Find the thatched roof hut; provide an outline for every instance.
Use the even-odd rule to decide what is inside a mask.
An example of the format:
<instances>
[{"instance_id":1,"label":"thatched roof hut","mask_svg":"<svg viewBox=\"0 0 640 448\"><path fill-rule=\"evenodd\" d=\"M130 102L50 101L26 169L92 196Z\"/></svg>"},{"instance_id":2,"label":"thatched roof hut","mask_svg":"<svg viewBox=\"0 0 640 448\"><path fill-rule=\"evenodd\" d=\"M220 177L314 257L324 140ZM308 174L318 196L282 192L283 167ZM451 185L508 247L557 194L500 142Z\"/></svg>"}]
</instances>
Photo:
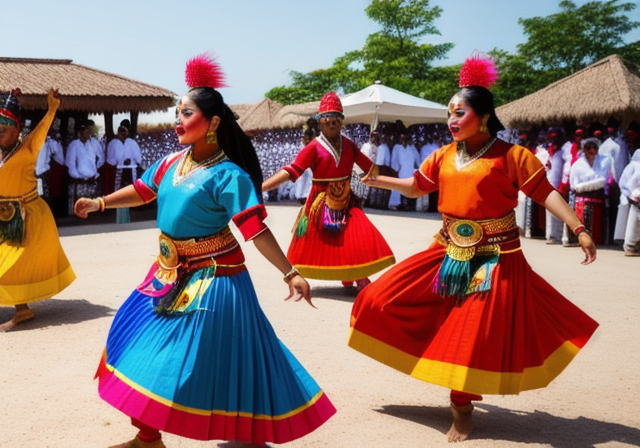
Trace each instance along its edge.
<instances>
[{"instance_id":1,"label":"thatched roof hut","mask_svg":"<svg viewBox=\"0 0 640 448\"><path fill-rule=\"evenodd\" d=\"M279 110L283 108L282 104L267 98L265 98L246 111L239 118L238 123L245 133L251 134L261 131L273 129L277 128L274 119Z\"/></svg>"},{"instance_id":2,"label":"thatched roof hut","mask_svg":"<svg viewBox=\"0 0 640 448\"><path fill-rule=\"evenodd\" d=\"M633 120L640 121L640 78L629 70L618 55L612 55L593 64L534 93L500 107L495 111L505 127L522 129L542 125L561 125L565 122L575 121L578 125L592 122L608 123L609 118L615 118L625 127Z\"/></svg>"},{"instance_id":3,"label":"thatched roof hut","mask_svg":"<svg viewBox=\"0 0 640 448\"><path fill-rule=\"evenodd\" d=\"M49 88L57 88L62 96L59 111L74 110L97 114L107 111L118 113L135 111L140 112L151 112L164 110L175 104L176 94L165 89L110 73L75 64L70 60L52 59L0 58L0 91L7 92L16 87L20 88L22 92L20 99L21 107L26 110L47 109L46 99Z\"/></svg>"},{"instance_id":4,"label":"thatched roof hut","mask_svg":"<svg viewBox=\"0 0 640 448\"><path fill-rule=\"evenodd\" d=\"M58 115L84 118L89 114L105 114L105 125L114 113L132 112L132 124L136 124L138 113L159 111L167 109L175 104L176 93L165 89L110 73L75 64L70 59L0 58L0 92L6 93L18 86L21 90L20 103L27 118L30 110L35 118L47 108L47 94L50 88L57 88L62 96Z\"/></svg>"},{"instance_id":5,"label":"thatched roof hut","mask_svg":"<svg viewBox=\"0 0 640 448\"><path fill-rule=\"evenodd\" d=\"M292 128L298 128L305 124L308 119L315 116L318 111L320 102L318 101L284 106L278 113L275 118L275 121L279 128L285 129Z\"/></svg>"}]
</instances>

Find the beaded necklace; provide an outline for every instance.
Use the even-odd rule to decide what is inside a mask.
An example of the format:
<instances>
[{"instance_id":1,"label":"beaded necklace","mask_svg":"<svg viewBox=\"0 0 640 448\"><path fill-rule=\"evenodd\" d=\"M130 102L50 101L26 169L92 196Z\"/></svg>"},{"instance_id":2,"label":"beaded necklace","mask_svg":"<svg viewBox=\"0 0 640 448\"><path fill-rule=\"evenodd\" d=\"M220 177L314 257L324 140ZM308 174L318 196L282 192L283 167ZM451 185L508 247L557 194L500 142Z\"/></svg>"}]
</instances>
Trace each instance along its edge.
<instances>
[{"instance_id":1,"label":"beaded necklace","mask_svg":"<svg viewBox=\"0 0 640 448\"><path fill-rule=\"evenodd\" d=\"M179 160L174 173L173 180L173 186L178 186L191 176L194 173L200 170L208 168L218 163L228 159L223 150L220 150L210 157L200 162L194 162L192 155L192 147L186 150Z\"/></svg>"},{"instance_id":2,"label":"beaded necklace","mask_svg":"<svg viewBox=\"0 0 640 448\"><path fill-rule=\"evenodd\" d=\"M466 143L465 141L461 141L457 143L456 169L459 170L463 168L484 155L492 146L496 141L498 137L493 137L484 147L474 154L470 156L467 151Z\"/></svg>"}]
</instances>

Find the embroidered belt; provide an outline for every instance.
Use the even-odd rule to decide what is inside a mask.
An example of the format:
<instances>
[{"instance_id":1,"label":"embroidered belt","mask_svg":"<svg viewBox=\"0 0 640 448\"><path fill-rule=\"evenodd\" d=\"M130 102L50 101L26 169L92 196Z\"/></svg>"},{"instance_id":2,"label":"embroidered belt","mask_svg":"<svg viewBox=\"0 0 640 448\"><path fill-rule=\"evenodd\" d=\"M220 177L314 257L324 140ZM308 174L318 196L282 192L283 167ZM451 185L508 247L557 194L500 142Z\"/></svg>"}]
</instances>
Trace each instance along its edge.
<instances>
[{"instance_id":1,"label":"embroidered belt","mask_svg":"<svg viewBox=\"0 0 640 448\"><path fill-rule=\"evenodd\" d=\"M37 188L24 195L13 197L0 196L0 242L7 240L22 243L26 233L25 219L26 221L26 212L25 205L35 200L39 197Z\"/></svg>"},{"instance_id":2,"label":"embroidered belt","mask_svg":"<svg viewBox=\"0 0 640 448\"><path fill-rule=\"evenodd\" d=\"M33 201L39 197L39 196L36 188L28 193L22 196L10 197L0 196L0 221L6 222L11 220L15 215L16 211L21 211L21 206L22 206Z\"/></svg>"},{"instance_id":3,"label":"embroidered belt","mask_svg":"<svg viewBox=\"0 0 640 448\"><path fill-rule=\"evenodd\" d=\"M480 256L483 252L488 254L496 252L496 245L499 254L500 249L505 250L510 250L519 247L519 229L516 223L515 212L512 211L504 217L493 219L475 220L461 219L443 214L443 226L440 231L438 240L445 245L450 244L462 249L474 248L476 253Z\"/></svg>"},{"instance_id":4,"label":"embroidered belt","mask_svg":"<svg viewBox=\"0 0 640 448\"><path fill-rule=\"evenodd\" d=\"M166 284L174 282L178 275L178 269L182 272L190 272L208 267L216 266L216 276L229 276L246 270L240 246L228 226L213 235L202 239L174 240L164 234L159 235L160 254L157 259L159 269L156 273L156 278Z\"/></svg>"},{"instance_id":5,"label":"embroidered belt","mask_svg":"<svg viewBox=\"0 0 640 448\"><path fill-rule=\"evenodd\" d=\"M435 237L440 243L446 246L446 253L441 265L434 283L434 291L444 297L457 297L460 301L465 296L472 293L491 290L491 279L493 270L497 264L501 253L518 250L520 246L519 233L515 218L515 212L513 211L506 216L496 219L476 220L460 219L443 214L443 227Z\"/></svg>"}]
</instances>

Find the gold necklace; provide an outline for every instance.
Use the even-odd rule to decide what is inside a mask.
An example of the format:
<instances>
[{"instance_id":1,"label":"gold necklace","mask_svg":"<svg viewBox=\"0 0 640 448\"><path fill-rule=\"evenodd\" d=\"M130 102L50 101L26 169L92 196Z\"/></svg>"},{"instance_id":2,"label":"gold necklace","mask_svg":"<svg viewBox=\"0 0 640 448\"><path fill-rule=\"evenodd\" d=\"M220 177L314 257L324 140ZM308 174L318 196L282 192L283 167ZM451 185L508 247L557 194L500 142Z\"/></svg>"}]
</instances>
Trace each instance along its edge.
<instances>
[{"instance_id":1,"label":"gold necklace","mask_svg":"<svg viewBox=\"0 0 640 448\"><path fill-rule=\"evenodd\" d=\"M185 151L178 162L173 178L173 186L177 186L182 183L195 172L208 168L224 160L229 160L222 149L218 150L214 155L200 162L196 162L193 158L192 153L192 147Z\"/></svg>"},{"instance_id":2,"label":"gold necklace","mask_svg":"<svg viewBox=\"0 0 640 448\"><path fill-rule=\"evenodd\" d=\"M457 170L459 170L481 157L489 150L496 141L498 137L493 137L484 147L474 154L470 156L467 151L466 143L465 141L461 141L457 143L457 149L456 166Z\"/></svg>"}]
</instances>

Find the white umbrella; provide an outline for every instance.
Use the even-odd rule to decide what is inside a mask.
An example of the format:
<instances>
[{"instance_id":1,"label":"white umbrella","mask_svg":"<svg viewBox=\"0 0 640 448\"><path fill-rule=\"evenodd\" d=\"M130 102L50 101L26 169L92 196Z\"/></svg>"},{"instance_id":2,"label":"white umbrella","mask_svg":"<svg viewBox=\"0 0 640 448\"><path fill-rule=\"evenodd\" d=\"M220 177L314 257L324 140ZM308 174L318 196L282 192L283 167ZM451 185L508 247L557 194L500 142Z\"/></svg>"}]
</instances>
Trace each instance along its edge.
<instances>
[{"instance_id":1,"label":"white umbrella","mask_svg":"<svg viewBox=\"0 0 640 448\"><path fill-rule=\"evenodd\" d=\"M420 123L447 123L447 107L443 105L410 95L383 85L376 83L360 91L340 97L344 109L345 123L370 123L373 130L379 121L392 121L401 120L407 126Z\"/></svg>"}]
</instances>

